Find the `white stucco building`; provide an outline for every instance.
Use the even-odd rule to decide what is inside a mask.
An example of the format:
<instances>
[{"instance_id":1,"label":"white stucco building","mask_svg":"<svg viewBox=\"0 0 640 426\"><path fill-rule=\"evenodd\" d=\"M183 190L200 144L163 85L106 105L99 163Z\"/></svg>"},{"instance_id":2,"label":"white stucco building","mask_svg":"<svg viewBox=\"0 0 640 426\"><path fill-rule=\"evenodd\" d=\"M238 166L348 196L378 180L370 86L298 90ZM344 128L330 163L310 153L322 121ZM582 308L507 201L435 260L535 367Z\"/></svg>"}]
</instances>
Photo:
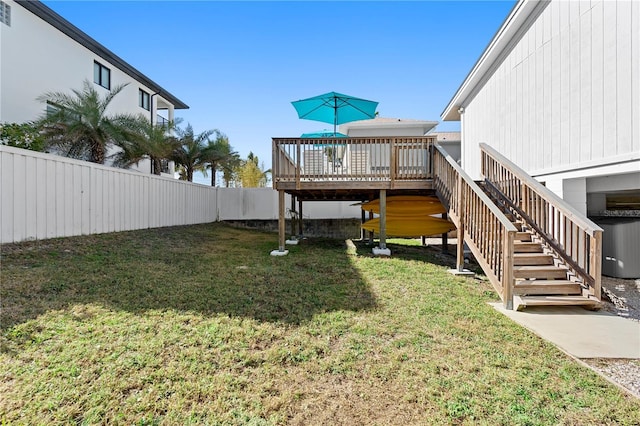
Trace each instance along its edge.
<instances>
[{"instance_id":1,"label":"white stucco building","mask_svg":"<svg viewBox=\"0 0 640 426\"><path fill-rule=\"evenodd\" d=\"M121 84L128 83L127 87L112 101L110 113L131 113L145 115L155 122L174 119L174 109L188 109L187 105L165 89L39 1L1 0L0 5L0 123L20 123L36 119L45 112L45 105L36 98L47 92L69 92L73 89L81 89L84 80L90 80L104 95L109 89ZM146 170L141 163L141 170Z\"/></svg>"}]
</instances>

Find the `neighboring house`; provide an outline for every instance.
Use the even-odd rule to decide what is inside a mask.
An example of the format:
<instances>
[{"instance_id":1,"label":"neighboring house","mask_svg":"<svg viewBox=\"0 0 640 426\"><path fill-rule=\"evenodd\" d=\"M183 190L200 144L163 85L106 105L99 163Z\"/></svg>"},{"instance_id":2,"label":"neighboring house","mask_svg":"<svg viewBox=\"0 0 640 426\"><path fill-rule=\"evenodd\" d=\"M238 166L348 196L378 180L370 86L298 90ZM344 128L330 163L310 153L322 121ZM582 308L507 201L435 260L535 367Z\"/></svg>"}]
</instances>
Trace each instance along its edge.
<instances>
[{"instance_id":1,"label":"neighboring house","mask_svg":"<svg viewBox=\"0 0 640 426\"><path fill-rule=\"evenodd\" d=\"M587 214L606 229L603 244L603 273L609 274L623 263L615 252L634 246L631 253L626 252L627 268L640 259L640 71L640 1L543 1L519 0L514 8L442 113L443 121L461 121L462 141L462 166L474 179L480 177L480 143L489 144L560 196L581 213ZM615 222L627 231L609 232L599 216L619 216ZM612 240L616 233L629 241ZM607 261L619 264L613 269L607 267Z\"/></svg>"},{"instance_id":2,"label":"neighboring house","mask_svg":"<svg viewBox=\"0 0 640 426\"><path fill-rule=\"evenodd\" d=\"M395 118L377 117L373 119L356 121L340 125L340 132L352 138L365 137L382 137L386 136L405 137L422 137L436 126L439 122ZM348 172L359 172L367 170L375 173L388 171L390 167L389 150L387 146L378 144L350 144L342 156ZM420 167L428 163L421 146L411 144L398 152L400 170L407 167L409 163ZM338 148L339 156L342 151Z\"/></svg>"},{"instance_id":3,"label":"neighboring house","mask_svg":"<svg viewBox=\"0 0 640 426\"><path fill-rule=\"evenodd\" d=\"M427 134L430 136L436 136L437 143L441 145L454 160L459 163L461 156L461 132L457 131L449 131L445 132L433 131Z\"/></svg>"},{"instance_id":4,"label":"neighboring house","mask_svg":"<svg viewBox=\"0 0 640 426\"><path fill-rule=\"evenodd\" d=\"M93 81L104 93L119 84L130 83L110 104L111 113L129 113L145 115L155 123L174 120L174 109L188 109L187 105L122 59L39 1L25 1L1 0L0 5L0 122L13 122L20 123L36 119L44 113L45 105L35 99L46 92L69 92L73 89L81 89L84 80ZM151 166L140 163L138 169L148 172Z\"/></svg>"},{"instance_id":5,"label":"neighboring house","mask_svg":"<svg viewBox=\"0 0 640 426\"><path fill-rule=\"evenodd\" d=\"M380 117L377 117L373 119L356 121L340 125L340 131L350 137L375 136L423 136L437 125L438 121L429 121L405 119Z\"/></svg>"}]
</instances>

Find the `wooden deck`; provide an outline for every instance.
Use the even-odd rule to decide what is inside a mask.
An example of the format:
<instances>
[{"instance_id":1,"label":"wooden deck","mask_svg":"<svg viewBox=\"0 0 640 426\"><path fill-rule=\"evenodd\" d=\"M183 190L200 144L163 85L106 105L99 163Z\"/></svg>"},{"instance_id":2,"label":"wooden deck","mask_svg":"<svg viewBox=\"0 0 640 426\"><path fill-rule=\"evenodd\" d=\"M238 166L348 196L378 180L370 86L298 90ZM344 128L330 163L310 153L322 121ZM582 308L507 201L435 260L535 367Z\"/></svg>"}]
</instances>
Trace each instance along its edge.
<instances>
[{"instance_id":1,"label":"wooden deck","mask_svg":"<svg viewBox=\"0 0 640 426\"><path fill-rule=\"evenodd\" d=\"M279 193L279 248L274 255L285 253L285 192L292 195L292 212L298 200L297 214L302 217L302 201L331 200L367 200L380 199L379 242L378 251L390 254L386 249L386 198L395 195L437 195L447 209L447 214L457 228L458 237L456 267L461 272L464 267L463 243L466 243L508 309L537 305L581 305L596 309L600 303L601 229L541 185L510 161L488 146L481 144L483 181L475 183L432 137L370 137L321 139L273 138L273 186Z\"/></svg>"},{"instance_id":2,"label":"wooden deck","mask_svg":"<svg viewBox=\"0 0 640 426\"><path fill-rule=\"evenodd\" d=\"M368 138L335 138L323 139L273 138L273 182L275 190L282 190L295 196L302 200L366 200L378 198L380 190L387 190L389 195L409 194L433 194L432 149L435 137L370 137Z\"/></svg>"}]
</instances>

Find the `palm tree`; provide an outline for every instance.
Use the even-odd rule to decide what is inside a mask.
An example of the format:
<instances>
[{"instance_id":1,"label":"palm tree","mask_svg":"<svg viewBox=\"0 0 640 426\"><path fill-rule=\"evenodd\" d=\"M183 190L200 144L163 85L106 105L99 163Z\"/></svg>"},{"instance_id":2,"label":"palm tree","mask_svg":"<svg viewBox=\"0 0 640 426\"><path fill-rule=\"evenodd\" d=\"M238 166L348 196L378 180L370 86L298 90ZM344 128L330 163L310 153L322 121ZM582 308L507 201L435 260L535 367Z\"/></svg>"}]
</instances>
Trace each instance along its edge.
<instances>
[{"instance_id":1,"label":"palm tree","mask_svg":"<svg viewBox=\"0 0 640 426\"><path fill-rule=\"evenodd\" d=\"M86 160L104 165L107 149L115 144L119 144L131 138L135 131L137 116L130 114L107 115L107 108L116 96L125 88L127 84L115 86L103 98L89 81L85 79L82 90L73 89L71 94L60 92L47 92L37 99L52 106L47 115L38 121L49 146L56 148L69 157Z\"/></svg>"},{"instance_id":2,"label":"palm tree","mask_svg":"<svg viewBox=\"0 0 640 426\"><path fill-rule=\"evenodd\" d=\"M228 169L232 169L237 163L239 159L239 156L237 152L233 151L227 136L223 133L217 130L213 130L216 137L215 141L208 141L208 145L203 150L203 160L208 164L203 172L206 178L206 169L211 169L211 185L212 187L216 186L216 172L219 170L224 171Z\"/></svg>"},{"instance_id":3,"label":"palm tree","mask_svg":"<svg viewBox=\"0 0 640 426\"><path fill-rule=\"evenodd\" d=\"M174 151L172 157L176 164L182 168L180 179L192 182L194 172L198 170L204 170L206 166L206 161L203 154L206 145L204 144L209 142L209 138L214 132L213 130L205 131L196 135L192 127L189 123L184 130L180 129L175 130L178 134L178 145Z\"/></svg>"},{"instance_id":4,"label":"palm tree","mask_svg":"<svg viewBox=\"0 0 640 426\"><path fill-rule=\"evenodd\" d=\"M242 162L240 157L237 153L225 163L222 168L223 176L225 187L229 188L233 182L235 188L237 187L237 183L239 179L239 170L241 166Z\"/></svg>"},{"instance_id":5,"label":"palm tree","mask_svg":"<svg viewBox=\"0 0 640 426\"><path fill-rule=\"evenodd\" d=\"M122 151L117 154L115 164L127 167L147 157L151 160L151 171L153 174L160 175L162 169L161 160L169 160L178 146L177 139L171 135L171 131L175 129L175 122L169 122L165 125L161 126L150 122L147 118L141 116L137 123L136 133L131 139L119 144Z\"/></svg>"}]
</instances>

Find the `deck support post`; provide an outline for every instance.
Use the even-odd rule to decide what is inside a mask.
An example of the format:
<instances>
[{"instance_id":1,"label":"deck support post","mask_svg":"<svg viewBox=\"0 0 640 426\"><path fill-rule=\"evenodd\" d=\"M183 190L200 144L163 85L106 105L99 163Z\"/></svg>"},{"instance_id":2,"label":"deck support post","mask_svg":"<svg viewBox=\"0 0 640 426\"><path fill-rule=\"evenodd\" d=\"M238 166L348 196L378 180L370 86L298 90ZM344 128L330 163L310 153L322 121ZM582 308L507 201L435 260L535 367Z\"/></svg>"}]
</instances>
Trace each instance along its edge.
<instances>
[{"instance_id":1,"label":"deck support post","mask_svg":"<svg viewBox=\"0 0 640 426\"><path fill-rule=\"evenodd\" d=\"M278 219L279 239L279 246L278 250L274 250L269 253L273 256L283 256L288 254L288 250L285 249L285 233L286 229L285 216L285 190L278 190L278 199L279 215Z\"/></svg>"},{"instance_id":2,"label":"deck support post","mask_svg":"<svg viewBox=\"0 0 640 426\"><path fill-rule=\"evenodd\" d=\"M371 246L374 242L374 233L373 231L369 231L369 244L371 244ZM368 214L369 220L370 220L374 218L374 215L372 211L369 211L369 216Z\"/></svg>"},{"instance_id":3,"label":"deck support post","mask_svg":"<svg viewBox=\"0 0 640 426\"><path fill-rule=\"evenodd\" d=\"M448 233L444 233L441 235L442 253L447 254L448 252ZM443 219L447 219L447 214L446 212L441 215Z\"/></svg>"},{"instance_id":4,"label":"deck support post","mask_svg":"<svg viewBox=\"0 0 640 426\"><path fill-rule=\"evenodd\" d=\"M298 234L300 239L302 239L303 235L303 205L302 201L299 196L298 199Z\"/></svg>"},{"instance_id":5,"label":"deck support post","mask_svg":"<svg viewBox=\"0 0 640 426\"><path fill-rule=\"evenodd\" d=\"M364 209L361 209L361 224L362 226L365 222L366 218L366 213ZM366 237L366 231L361 225L361 241L364 241Z\"/></svg>"},{"instance_id":6,"label":"deck support post","mask_svg":"<svg viewBox=\"0 0 640 426\"><path fill-rule=\"evenodd\" d=\"M377 248L373 248L373 253L376 255L383 255L390 256L391 252L386 246L386 189L380 189L380 214L379 237L379 245Z\"/></svg>"},{"instance_id":7,"label":"deck support post","mask_svg":"<svg viewBox=\"0 0 640 426\"><path fill-rule=\"evenodd\" d=\"M291 237L295 239L296 231L296 220L297 222L296 213L296 198L292 193L291 197L290 218Z\"/></svg>"}]
</instances>

